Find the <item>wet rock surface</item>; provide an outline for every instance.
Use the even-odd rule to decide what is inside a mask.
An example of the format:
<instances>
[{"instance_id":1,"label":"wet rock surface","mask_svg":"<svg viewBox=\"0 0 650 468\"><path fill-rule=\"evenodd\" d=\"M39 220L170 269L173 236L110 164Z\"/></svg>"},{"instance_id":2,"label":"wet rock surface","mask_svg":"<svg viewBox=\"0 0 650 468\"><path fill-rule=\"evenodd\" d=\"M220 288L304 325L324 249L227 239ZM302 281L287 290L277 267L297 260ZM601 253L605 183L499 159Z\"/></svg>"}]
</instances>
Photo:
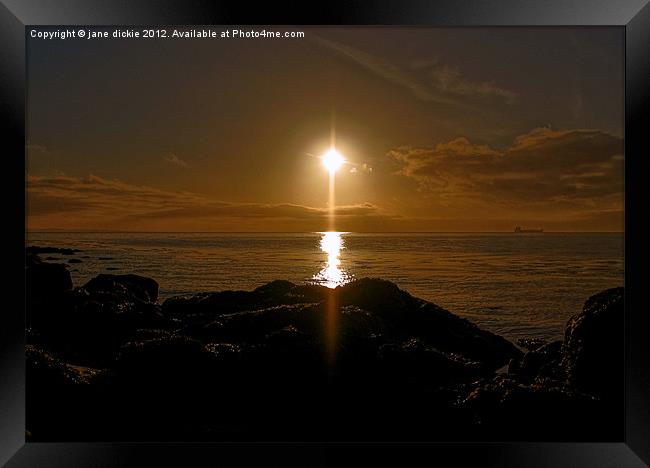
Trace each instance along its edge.
<instances>
[{"instance_id":1,"label":"wet rock surface","mask_svg":"<svg viewBox=\"0 0 650 468\"><path fill-rule=\"evenodd\" d=\"M539 348L547 343L547 341L542 339L536 338L521 338L516 341L518 346L529 351Z\"/></svg>"},{"instance_id":2,"label":"wet rock surface","mask_svg":"<svg viewBox=\"0 0 650 468\"><path fill-rule=\"evenodd\" d=\"M582 312L572 317L566 326L562 360L562 364L571 383L585 391L607 398L616 397L622 392L623 374L624 325L623 318L624 288L615 288L604 291L589 298L584 305Z\"/></svg>"},{"instance_id":3,"label":"wet rock surface","mask_svg":"<svg viewBox=\"0 0 650 468\"><path fill-rule=\"evenodd\" d=\"M40 257L34 254L27 254L26 259L26 286L30 293L30 299L33 301L44 301L52 297L56 297L71 289L73 285L70 274L66 265L62 264L52 263L43 261Z\"/></svg>"},{"instance_id":4,"label":"wet rock surface","mask_svg":"<svg viewBox=\"0 0 650 468\"><path fill-rule=\"evenodd\" d=\"M492 399L467 399L466 403L471 404L479 418L489 418L498 413L501 422L494 424L501 433L507 433L513 422L532 416L543 427L551 427L553 421L562 421L562 425L557 427L555 433L571 440L623 440L623 352L624 288L612 288L590 297L585 303L581 312L571 317L566 326L564 340L542 345L525 353L522 358L511 361L507 379L501 376L476 386L473 391L474 396L492 395ZM507 402L512 411L501 411Z\"/></svg>"},{"instance_id":5,"label":"wet rock surface","mask_svg":"<svg viewBox=\"0 0 650 468\"><path fill-rule=\"evenodd\" d=\"M600 375L596 361L606 362L608 372L617 375L616 363L596 349L609 339L607 328L622 317L622 289L606 291L588 300L582 313L570 319L564 341L533 346L525 353L502 337L489 332L429 302L414 297L386 280L364 278L334 289L277 280L250 291L223 291L171 298L158 305L158 284L152 279L136 275L100 275L74 289L65 265L47 264L31 253L27 260L28 279L27 418L31 440L503 440L507 438L551 440L608 440L613 435L601 421L612 425L616 415L616 396ZM508 374L496 374L508 363Z\"/></svg>"}]
</instances>

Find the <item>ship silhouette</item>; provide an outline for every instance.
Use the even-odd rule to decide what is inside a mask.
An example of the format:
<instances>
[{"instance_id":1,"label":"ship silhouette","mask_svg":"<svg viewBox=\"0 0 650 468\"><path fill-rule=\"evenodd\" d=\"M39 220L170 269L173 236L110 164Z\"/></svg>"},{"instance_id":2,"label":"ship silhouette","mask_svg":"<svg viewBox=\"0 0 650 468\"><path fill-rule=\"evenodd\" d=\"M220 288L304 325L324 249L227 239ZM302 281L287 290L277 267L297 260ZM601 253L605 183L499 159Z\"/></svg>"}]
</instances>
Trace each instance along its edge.
<instances>
[{"instance_id":1,"label":"ship silhouette","mask_svg":"<svg viewBox=\"0 0 650 468\"><path fill-rule=\"evenodd\" d=\"M514 230L515 233L541 233L545 230L541 229L524 229L520 226L516 226Z\"/></svg>"}]
</instances>

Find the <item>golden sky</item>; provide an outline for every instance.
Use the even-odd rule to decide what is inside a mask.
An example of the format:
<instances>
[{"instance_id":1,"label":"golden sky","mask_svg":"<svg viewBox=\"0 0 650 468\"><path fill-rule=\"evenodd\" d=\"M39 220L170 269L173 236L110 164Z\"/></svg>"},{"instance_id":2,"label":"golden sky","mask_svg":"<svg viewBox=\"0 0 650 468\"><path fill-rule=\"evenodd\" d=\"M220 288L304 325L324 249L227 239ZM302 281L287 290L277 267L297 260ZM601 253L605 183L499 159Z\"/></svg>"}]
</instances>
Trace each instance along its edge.
<instances>
[{"instance_id":1,"label":"golden sky","mask_svg":"<svg viewBox=\"0 0 650 468\"><path fill-rule=\"evenodd\" d=\"M328 175L317 156L328 150L332 125L336 131L336 146L349 162L336 175L336 229L350 231L511 231L516 224L556 231L621 231L623 227L623 31L617 28L407 28L305 29L305 39L208 41L188 40L29 41L28 50L27 222L29 230L214 231L320 231L328 228Z\"/></svg>"}]
</instances>

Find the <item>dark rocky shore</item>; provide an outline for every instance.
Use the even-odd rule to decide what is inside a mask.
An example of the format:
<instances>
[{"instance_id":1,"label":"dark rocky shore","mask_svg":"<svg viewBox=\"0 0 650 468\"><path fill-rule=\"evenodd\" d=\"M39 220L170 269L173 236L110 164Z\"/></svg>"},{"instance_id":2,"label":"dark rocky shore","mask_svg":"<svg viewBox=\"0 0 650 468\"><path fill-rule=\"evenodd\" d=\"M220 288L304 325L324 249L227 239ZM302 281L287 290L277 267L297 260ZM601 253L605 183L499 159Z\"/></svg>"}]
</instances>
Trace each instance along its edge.
<instances>
[{"instance_id":1,"label":"dark rocky shore","mask_svg":"<svg viewBox=\"0 0 650 468\"><path fill-rule=\"evenodd\" d=\"M386 280L363 278L335 289L276 280L252 291L225 291L170 298L159 305L157 281L140 276L100 274L81 287L74 287L66 264L47 263L37 255L51 250L28 251L26 259L27 301L27 437L34 441L85 440L291 440L332 441L464 440L622 440L623 288L609 289L586 300L583 310L568 321L563 341L548 343L529 341L525 352L502 337L489 332L429 302L414 297Z\"/></svg>"}]
</instances>

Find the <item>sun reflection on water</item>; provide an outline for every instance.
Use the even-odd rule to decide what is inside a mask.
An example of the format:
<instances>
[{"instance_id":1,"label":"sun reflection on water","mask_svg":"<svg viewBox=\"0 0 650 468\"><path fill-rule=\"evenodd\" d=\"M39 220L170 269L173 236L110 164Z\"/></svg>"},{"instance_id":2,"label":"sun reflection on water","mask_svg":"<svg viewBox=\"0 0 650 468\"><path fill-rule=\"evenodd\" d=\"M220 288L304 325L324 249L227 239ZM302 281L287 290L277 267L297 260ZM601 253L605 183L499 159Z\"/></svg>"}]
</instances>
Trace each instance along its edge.
<instances>
[{"instance_id":1,"label":"sun reflection on water","mask_svg":"<svg viewBox=\"0 0 650 468\"><path fill-rule=\"evenodd\" d=\"M327 254L327 259L325 265L318 274L314 275L313 280L316 283L331 288L335 288L350 281L351 277L340 267L341 263L340 257L342 248L344 250L344 241L341 232L321 232L320 247L321 251Z\"/></svg>"}]
</instances>

